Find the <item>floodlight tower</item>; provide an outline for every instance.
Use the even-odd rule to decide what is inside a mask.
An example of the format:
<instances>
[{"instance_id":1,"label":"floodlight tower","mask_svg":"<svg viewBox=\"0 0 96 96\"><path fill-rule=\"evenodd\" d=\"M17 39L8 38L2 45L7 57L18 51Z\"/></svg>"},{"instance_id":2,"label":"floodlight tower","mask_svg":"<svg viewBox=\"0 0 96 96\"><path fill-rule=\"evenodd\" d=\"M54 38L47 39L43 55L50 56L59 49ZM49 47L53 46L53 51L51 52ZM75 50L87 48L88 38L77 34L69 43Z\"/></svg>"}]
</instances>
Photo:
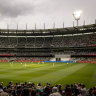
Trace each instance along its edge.
<instances>
[{"instance_id":1,"label":"floodlight tower","mask_svg":"<svg viewBox=\"0 0 96 96\"><path fill-rule=\"evenodd\" d=\"M82 12L80 9L79 11L77 11L73 12L73 16L75 19L77 23L77 27L78 25L78 23L80 19Z\"/></svg>"}]
</instances>

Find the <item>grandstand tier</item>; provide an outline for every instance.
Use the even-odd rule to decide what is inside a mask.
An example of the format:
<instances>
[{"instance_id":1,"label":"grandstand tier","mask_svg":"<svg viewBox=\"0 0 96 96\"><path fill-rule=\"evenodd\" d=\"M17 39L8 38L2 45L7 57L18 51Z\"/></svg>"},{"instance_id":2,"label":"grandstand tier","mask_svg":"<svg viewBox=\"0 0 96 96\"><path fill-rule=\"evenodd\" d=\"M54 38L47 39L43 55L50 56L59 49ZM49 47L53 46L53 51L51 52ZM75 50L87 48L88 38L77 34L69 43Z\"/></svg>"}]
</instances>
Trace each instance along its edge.
<instances>
[{"instance_id":1,"label":"grandstand tier","mask_svg":"<svg viewBox=\"0 0 96 96\"><path fill-rule=\"evenodd\" d=\"M11 59L12 60L17 60L17 58L20 59L20 58L24 60L25 59L33 60L35 59L36 61L35 56L37 59L38 60L45 60L40 58L43 57L41 58L45 57L49 59L46 60L50 60L50 58L55 58L56 61L55 55L61 54L66 55L66 54L71 56L72 57L79 57L77 56L85 57L89 54L96 54L96 24L92 24L90 25L86 25L77 27L59 28L54 29L34 30L24 30L6 29L0 29L0 59L2 59L7 60L9 56ZM91 55L90 56L91 58Z\"/></svg>"}]
</instances>

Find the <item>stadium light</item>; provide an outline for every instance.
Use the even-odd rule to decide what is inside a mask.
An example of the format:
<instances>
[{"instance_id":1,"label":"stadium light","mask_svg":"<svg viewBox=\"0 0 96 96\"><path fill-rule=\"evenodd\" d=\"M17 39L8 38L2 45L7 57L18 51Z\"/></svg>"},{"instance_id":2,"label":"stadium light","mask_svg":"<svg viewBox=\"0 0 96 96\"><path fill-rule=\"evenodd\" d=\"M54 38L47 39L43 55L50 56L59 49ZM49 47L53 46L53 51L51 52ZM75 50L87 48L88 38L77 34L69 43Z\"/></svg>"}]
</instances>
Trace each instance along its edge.
<instances>
[{"instance_id":1,"label":"stadium light","mask_svg":"<svg viewBox=\"0 0 96 96\"><path fill-rule=\"evenodd\" d=\"M77 26L78 26L78 22L80 19L82 12L80 9L79 11L77 11L73 12L73 16L77 22Z\"/></svg>"}]
</instances>

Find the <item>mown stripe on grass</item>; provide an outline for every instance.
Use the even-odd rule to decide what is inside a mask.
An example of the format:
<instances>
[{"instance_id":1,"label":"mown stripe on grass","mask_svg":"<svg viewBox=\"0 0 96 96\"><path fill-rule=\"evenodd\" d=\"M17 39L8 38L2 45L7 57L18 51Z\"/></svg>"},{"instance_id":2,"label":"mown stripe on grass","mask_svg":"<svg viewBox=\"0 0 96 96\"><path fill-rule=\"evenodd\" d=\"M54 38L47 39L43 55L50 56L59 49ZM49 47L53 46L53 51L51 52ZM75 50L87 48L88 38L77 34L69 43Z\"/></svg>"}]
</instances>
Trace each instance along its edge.
<instances>
[{"instance_id":1,"label":"mown stripe on grass","mask_svg":"<svg viewBox=\"0 0 96 96\"><path fill-rule=\"evenodd\" d=\"M45 69L39 70L35 70L33 73L32 71L29 73L24 73L23 75L23 73L19 75L17 75L23 79L27 78L27 79L39 77L43 76L50 73L51 74L53 72L58 71L63 69L67 69L65 68L75 66L75 64L70 64L69 66L66 64L61 65L63 66L56 66L48 68L48 67ZM59 63L59 65L60 65L60 64ZM65 65L66 65L66 66L65 67Z\"/></svg>"},{"instance_id":2,"label":"mown stripe on grass","mask_svg":"<svg viewBox=\"0 0 96 96\"><path fill-rule=\"evenodd\" d=\"M27 66L25 67L24 63L23 65L18 64L14 65L16 64L11 65L9 64L5 66L0 65L0 67L2 67L2 69L0 69L0 71L9 71L7 72L11 71L12 73L12 71L21 70L25 70L30 68L30 69L34 68L32 69L37 68L43 67L49 64L43 65L45 64L38 64L40 65L36 64L31 64L30 63L31 67ZM28 65L28 64L27 63L27 65Z\"/></svg>"},{"instance_id":3,"label":"mown stripe on grass","mask_svg":"<svg viewBox=\"0 0 96 96\"><path fill-rule=\"evenodd\" d=\"M93 70L93 74L90 80L90 82L89 80L87 87L88 85L88 88L95 86L96 86L96 68L94 63L92 67L94 67L89 70Z\"/></svg>"},{"instance_id":4,"label":"mown stripe on grass","mask_svg":"<svg viewBox=\"0 0 96 96\"><path fill-rule=\"evenodd\" d=\"M40 70L47 70L48 68L50 69L50 68L53 68L53 65L49 66L49 65L46 65L46 66L45 65L41 67L40 67L40 64L38 68L31 68L29 69L29 68L21 68L24 69L24 70L20 70L18 71L18 68L17 68L17 71L16 70L14 70L14 68L13 69L14 71L12 71L11 70L9 71L7 70L7 73L6 74L0 74L0 78L12 78L12 79L18 79L19 76L22 80L25 79L26 80L32 77L31 76L29 77L25 73L28 73L29 74L30 72L34 72L33 74L34 74L34 77L35 77L35 73L36 71L40 71ZM62 66L67 64L58 64L58 65L56 65L55 67L59 67L59 66ZM24 77L22 77L22 74L24 74ZM35 66L38 66L37 64ZM6 72L5 69L4 72ZM25 69L27 69L25 70ZM41 64L42 65L42 64ZM16 77L17 77L17 78ZM22 78L21 77L22 77Z\"/></svg>"},{"instance_id":5,"label":"mown stripe on grass","mask_svg":"<svg viewBox=\"0 0 96 96\"><path fill-rule=\"evenodd\" d=\"M96 74L93 72L96 71L95 68L96 64L94 67L93 64L88 64L88 65L71 74L68 76L63 78L57 82L55 82L59 84L60 83L64 84L62 85L65 86L67 84L73 84L75 82L81 83L85 84L87 88L92 87L93 82L95 84L96 84L96 79L95 81L96 77ZM93 81L92 80L93 77Z\"/></svg>"},{"instance_id":6,"label":"mown stripe on grass","mask_svg":"<svg viewBox=\"0 0 96 96\"><path fill-rule=\"evenodd\" d=\"M24 69L26 70L13 71L14 75L16 72L16 74L18 73L22 73L22 74L34 72L44 70L51 68L53 68L53 65L51 64L49 65L45 65L41 67L36 68L32 68L32 66L29 70L29 68ZM59 64L57 65L55 66L57 67L65 65L63 64ZM38 66L37 64L36 66Z\"/></svg>"},{"instance_id":7,"label":"mown stripe on grass","mask_svg":"<svg viewBox=\"0 0 96 96\"><path fill-rule=\"evenodd\" d=\"M40 74L46 73L44 74L49 73L54 71L55 73L55 71L63 69L67 67L66 64L59 64L53 67L53 65L49 66L45 66L45 68L43 67L44 68L40 68L36 70L36 69L28 71L29 72L25 72L21 74L22 76L25 75L34 74L35 73L39 74L42 73ZM73 66L73 65L72 64L72 66ZM70 67L71 67L71 66L70 65Z\"/></svg>"},{"instance_id":8,"label":"mown stripe on grass","mask_svg":"<svg viewBox=\"0 0 96 96\"><path fill-rule=\"evenodd\" d=\"M55 72L49 73L43 76L39 77L33 78L27 81L40 82L44 82L42 83L48 82L52 83L56 82L65 77L66 77L71 74L84 67L88 65L89 64L75 64L75 66L67 67L69 68L63 69L58 71L58 70Z\"/></svg>"}]
</instances>

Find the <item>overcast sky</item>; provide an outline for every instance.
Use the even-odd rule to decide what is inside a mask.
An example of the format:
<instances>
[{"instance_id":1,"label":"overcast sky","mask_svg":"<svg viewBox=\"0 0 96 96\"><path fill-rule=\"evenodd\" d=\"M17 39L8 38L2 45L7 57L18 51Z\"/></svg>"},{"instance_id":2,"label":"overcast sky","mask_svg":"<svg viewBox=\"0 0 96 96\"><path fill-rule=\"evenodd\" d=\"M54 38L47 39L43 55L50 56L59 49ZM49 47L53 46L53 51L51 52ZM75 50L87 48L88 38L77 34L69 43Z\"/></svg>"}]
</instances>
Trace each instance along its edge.
<instances>
[{"instance_id":1,"label":"overcast sky","mask_svg":"<svg viewBox=\"0 0 96 96\"><path fill-rule=\"evenodd\" d=\"M17 24L19 29L25 29L27 23L28 30L29 29L34 29L34 25L36 24L38 29L39 28L43 28L44 22L46 26L46 28L51 28L53 27L53 23L55 23L55 27L58 28L63 26L63 21L66 27L72 26L74 19L72 15L73 12L77 10L82 10L83 12L81 18L79 22L79 25L83 25L83 21L85 20L87 25L88 24L93 24L95 22L96 16L96 0L0 0L0 28L7 28L7 25L9 25L9 28L16 28ZM75 23L76 25L76 22Z\"/></svg>"}]
</instances>

